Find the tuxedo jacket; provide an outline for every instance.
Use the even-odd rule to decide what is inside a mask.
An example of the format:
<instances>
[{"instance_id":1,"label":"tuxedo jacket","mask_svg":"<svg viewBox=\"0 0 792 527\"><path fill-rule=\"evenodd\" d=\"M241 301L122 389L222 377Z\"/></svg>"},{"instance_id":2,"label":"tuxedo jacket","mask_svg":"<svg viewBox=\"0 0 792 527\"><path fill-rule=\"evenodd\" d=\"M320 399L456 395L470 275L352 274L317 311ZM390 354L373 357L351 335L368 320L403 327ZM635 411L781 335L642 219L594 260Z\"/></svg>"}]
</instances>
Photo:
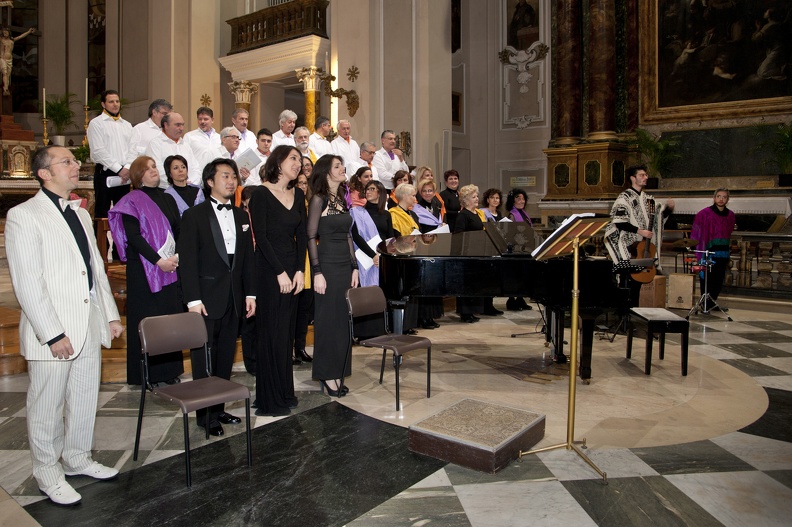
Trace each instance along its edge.
<instances>
[{"instance_id":1,"label":"tuxedo jacket","mask_svg":"<svg viewBox=\"0 0 792 527\"><path fill-rule=\"evenodd\" d=\"M19 329L21 354L28 360L54 360L46 342L64 333L70 340L75 353L70 359L75 359L81 351L87 336L90 308L90 294L84 260L73 234L62 214L43 191L39 191L34 197L8 211L6 222L5 235L7 255L13 287L22 310ZM95 296L104 318L100 338L102 345L109 348L111 341L109 322L120 319L105 271L103 260L98 250L90 216L86 210L78 208L76 212L88 240Z\"/></svg>"},{"instance_id":2,"label":"tuxedo jacket","mask_svg":"<svg viewBox=\"0 0 792 527\"><path fill-rule=\"evenodd\" d=\"M198 300L202 301L209 319L219 319L225 314L230 290L233 296L233 303L237 317L242 317L245 312L245 297L255 295L255 275L252 231L248 215L239 208L234 207L233 212L236 229L236 246L232 265L229 265L228 256L220 225L213 208L213 203L208 200L186 210L181 218L181 229L177 247L179 258L179 270L185 304Z\"/></svg>"}]
</instances>

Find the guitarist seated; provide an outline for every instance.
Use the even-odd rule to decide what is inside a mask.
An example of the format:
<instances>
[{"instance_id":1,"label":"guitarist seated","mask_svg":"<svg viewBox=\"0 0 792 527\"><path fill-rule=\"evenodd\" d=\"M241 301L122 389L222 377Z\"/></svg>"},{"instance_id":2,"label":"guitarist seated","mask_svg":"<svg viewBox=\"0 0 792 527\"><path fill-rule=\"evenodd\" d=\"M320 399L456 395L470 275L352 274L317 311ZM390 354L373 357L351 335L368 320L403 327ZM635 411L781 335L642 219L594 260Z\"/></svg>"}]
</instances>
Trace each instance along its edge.
<instances>
[{"instance_id":1,"label":"guitarist seated","mask_svg":"<svg viewBox=\"0 0 792 527\"><path fill-rule=\"evenodd\" d=\"M652 281L656 272L655 265L659 267L659 248L662 237L662 226L673 211L674 201L669 199L666 204L656 207L653 198L643 192L648 179L645 165L635 165L628 167L625 174L629 185L617 198L611 210L611 222L607 225L604 235L605 245L614 264L614 272L621 273L621 285L631 289L630 302L632 308L638 305L641 284ZM654 264L647 267L643 265L637 266L633 259L654 259Z\"/></svg>"}]
</instances>

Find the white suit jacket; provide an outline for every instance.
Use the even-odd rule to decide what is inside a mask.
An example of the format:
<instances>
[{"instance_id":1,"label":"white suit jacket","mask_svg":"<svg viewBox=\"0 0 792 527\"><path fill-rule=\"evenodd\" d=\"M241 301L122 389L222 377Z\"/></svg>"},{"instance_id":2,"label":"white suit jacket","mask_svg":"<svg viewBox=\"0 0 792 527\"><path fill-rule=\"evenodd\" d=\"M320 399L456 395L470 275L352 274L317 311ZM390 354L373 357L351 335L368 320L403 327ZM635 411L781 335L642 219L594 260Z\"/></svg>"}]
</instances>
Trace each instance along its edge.
<instances>
[{"instance_id":1,"label":"white suit jacket","mask_svg":"<svg viewBox=\"0 0 792 527\"><path fill-rule=\"evenodd\" d=\"M22 309L19 329L21 354L28 360L53 360L47 341L63 333L69 338L75 351L72 360L80 353L86 339L90 306L90 295L84 262L78 246L66 221L44 192L40 190L34 197L8 211L6 222L5 235L7 254L13 288ZM120 319L96 242L90 216L84 209L78 208L76 212L88 239L93 275L94 290L104 318L102 325L101 343L109 348L111 339L108 323Z\"/></svg>"}]
</instances>

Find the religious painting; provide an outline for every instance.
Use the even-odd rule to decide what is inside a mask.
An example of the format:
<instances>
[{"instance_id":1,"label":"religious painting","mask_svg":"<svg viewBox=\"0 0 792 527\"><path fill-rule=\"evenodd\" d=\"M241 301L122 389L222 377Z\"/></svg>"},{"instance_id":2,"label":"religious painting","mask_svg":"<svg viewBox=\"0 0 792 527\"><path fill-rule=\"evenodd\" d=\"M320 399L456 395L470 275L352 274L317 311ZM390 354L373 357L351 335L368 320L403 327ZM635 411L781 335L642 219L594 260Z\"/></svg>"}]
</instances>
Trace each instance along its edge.
<instances>
[{"instance_id":1,"label":"religious painting","mask_svg":"<svg viewBox=\"0 0 792 527\"><path fill-rule=\"evenodd\" d=\"M511 46L517 50L526 50L534 43L540 40L540 10L539 8L540 0L504 0L504 31L505 41L504 46Z\"/></svg>"},{"instance_id":2,"label":"religious painting","mask_svg":"<svg viewBox=\"0 0 792 527\"><path fill-rule=\"evenodd\" d=\"M719 1L687 0L654 0L641 3L640 55L642 121L647 123L676 121L687 119L713 119L788 112L792 101L792 71L788 70L792 48L792 0Z\"/></svg>"}]
</instances>

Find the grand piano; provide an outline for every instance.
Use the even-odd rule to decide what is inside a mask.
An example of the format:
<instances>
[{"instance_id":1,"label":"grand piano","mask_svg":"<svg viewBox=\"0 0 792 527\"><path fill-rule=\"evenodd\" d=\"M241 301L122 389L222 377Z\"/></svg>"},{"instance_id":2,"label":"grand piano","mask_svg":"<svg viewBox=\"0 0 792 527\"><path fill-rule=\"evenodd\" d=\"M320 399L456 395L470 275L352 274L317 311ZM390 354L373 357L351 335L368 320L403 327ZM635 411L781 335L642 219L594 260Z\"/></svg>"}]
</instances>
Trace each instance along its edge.
<instances>
[{"instance_id":1,"label":"grand piano","mask_svg":"<svg viewBox=\"0 0 792 527\"><path fill-rule=\"evenodd\" d=\"M530 226L520 223L499 223L483 231L446 234L405 236L380 243L380 284L394 312L394 331L400 333L404 306L409 299L418 297L463 296L483 297L525 296L543 304L549 314L548 335L552 337L557 361L563 362L567 359L563 354L563 329L564 313L571 310L572 290L572 259L566 258L538 261L529 254L536 245L536 237ZM582 320L582 332L579 376L586 382L591 378L591 359L595 317L606 310L625 307L629 293L617 287L611 260L584 258L579 265L579 308Z\"/></svg>"}]
</instances>

